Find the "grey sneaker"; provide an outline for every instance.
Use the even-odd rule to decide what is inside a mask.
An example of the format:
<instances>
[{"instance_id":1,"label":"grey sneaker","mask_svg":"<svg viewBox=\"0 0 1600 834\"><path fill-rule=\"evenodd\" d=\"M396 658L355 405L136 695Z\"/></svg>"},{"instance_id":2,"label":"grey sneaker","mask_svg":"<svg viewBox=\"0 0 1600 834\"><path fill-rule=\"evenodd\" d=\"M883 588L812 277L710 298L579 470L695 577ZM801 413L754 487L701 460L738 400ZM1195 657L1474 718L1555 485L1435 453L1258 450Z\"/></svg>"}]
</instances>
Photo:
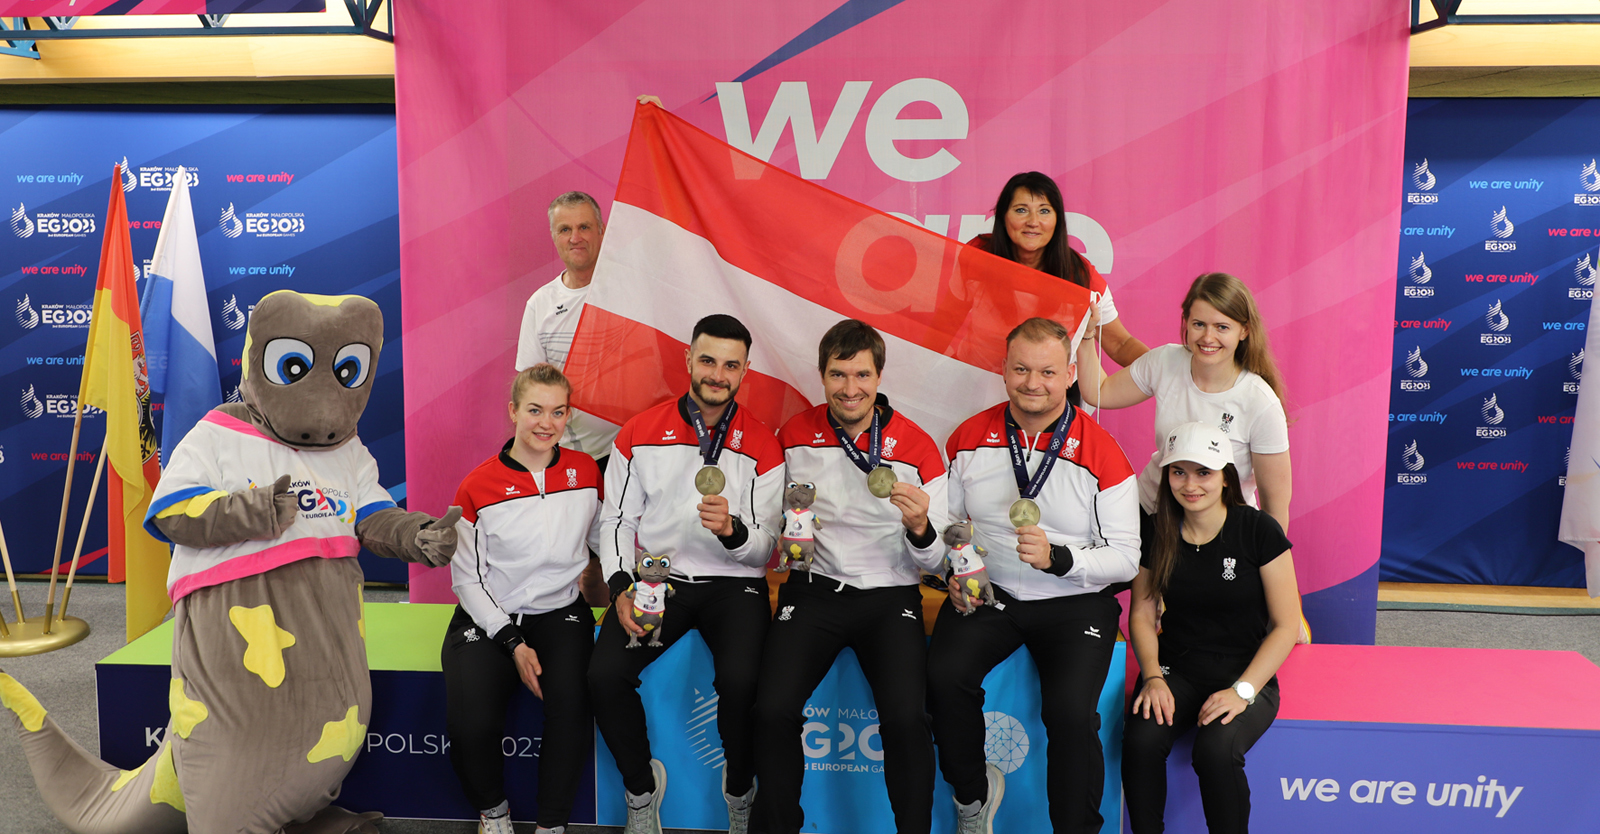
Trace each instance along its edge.
<instances>
[{"instance_id":1,"label":"grey sneaker","mask_svg":"<svg viewBox=\"0 0 1600 834\"><path fill-rule=\"evenodd\" d=\"M723 795L728 806L729 828L729 834L747 834L756 788L754 783L744 795L736 797L727 793L726 767L723 768L722 783Z\"/></svg>"},{"instance_id":2,"label":"grey sneaker","mask_svg":"<svg viewBox=\"0 0 1600 834\"><path fill-rule=\"evenodd\" d=\"M993 820L1004 794L1004 773L994 764L986 764L987 786L986 800L965 805L957 802L957 834L993 834Z\"/></svg>"},{"instance_id":3,"label":"grey sneaker","mask_svg":"<svg viewBox=\"0 0 1600 834\"><path fill-rule=\"evenodd\" d=\"M514 829L509 813L501 816L491 817L480 815L480 821L477 834L514 834Z\"/></svg>"},{"instance_id":4,"label":"grey sneaker","mask_svg":"<svg viewBox=\"0 0 1600 834\"><path fill-rule=\"evenodd\" d=\"M566 826L562 825L554 828L536 827L535 834L566 834Z\"/></svg>"},{"instance_id":5,"label":"grey sneaker","mask_svg":"<svg viewBox=\"0 0 1600 834\"><path fill-rule=\"evenodd\" d=\"M655 790L650 794L634 795L625 791L628 814L624 834L662 834L660 819L660 806L666 790L667 776L664 764L653 758L650 763L655 783Z\"/></svg>"}]
</instances>

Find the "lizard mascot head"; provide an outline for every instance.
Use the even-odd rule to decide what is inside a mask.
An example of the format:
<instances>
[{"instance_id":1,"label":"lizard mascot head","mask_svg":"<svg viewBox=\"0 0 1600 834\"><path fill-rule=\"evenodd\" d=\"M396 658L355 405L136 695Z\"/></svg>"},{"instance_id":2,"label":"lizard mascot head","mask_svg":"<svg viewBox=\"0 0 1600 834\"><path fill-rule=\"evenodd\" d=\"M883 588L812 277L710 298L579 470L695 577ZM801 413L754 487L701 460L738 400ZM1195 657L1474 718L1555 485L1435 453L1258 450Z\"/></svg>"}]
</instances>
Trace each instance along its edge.
<instances>
[{"instance_id":1,"label":"lizard mascot head","mask_svg":"<svg viewBox=\"0 0 1600 834\"><path fill-rule=\"evenodd\" d=\"M252 312L247 333L240 390L255 425L277 441L298 449L323 450L337 448L356 435L358 421L367 404L382 343L383 323L380 307L367 297L314 295L281 290L263 297Z\"/></svg>"}]
</instances>

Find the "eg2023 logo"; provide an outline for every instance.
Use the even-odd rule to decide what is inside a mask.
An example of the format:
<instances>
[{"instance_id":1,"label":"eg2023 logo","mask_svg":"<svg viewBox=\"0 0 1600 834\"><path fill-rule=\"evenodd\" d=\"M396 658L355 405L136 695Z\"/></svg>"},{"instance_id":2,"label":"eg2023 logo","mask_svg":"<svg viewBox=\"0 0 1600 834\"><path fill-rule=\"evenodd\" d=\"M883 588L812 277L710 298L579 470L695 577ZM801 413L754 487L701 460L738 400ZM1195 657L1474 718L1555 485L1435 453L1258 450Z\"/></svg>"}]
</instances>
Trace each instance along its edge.
<instances>
[{"instance_id":1,"label":"eg2023 logo","mask_svg":"<svg viewBox=\"0 0 1600 834\"><path fill-rule=\"evenodd\" d=\"M219 218L219 228L227 239L235 239L245 236L260 238L291 238L305 232L307 227L304 214L300 212L238 212L232 202L221 211Z\"/></svg>"}]
</instances>

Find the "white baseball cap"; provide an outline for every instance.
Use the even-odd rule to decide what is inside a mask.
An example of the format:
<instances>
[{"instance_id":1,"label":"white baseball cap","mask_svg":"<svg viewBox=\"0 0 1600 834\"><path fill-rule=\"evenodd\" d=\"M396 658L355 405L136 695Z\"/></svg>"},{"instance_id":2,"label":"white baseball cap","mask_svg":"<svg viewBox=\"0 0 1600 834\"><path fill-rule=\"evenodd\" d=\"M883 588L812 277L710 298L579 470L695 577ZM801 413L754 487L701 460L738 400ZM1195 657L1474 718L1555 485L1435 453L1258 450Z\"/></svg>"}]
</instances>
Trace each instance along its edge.
<instances>
[{"instance_id":1,"label":"white baseball cap","mask_svg":"<svg viewBox=\"0 0 1600 834\"><path fill-rule=\"evenodd\" d=\"M1221 430L1211 425L1199 422L1190 422L1178 426L1167 433L1162 457L1158 465L1162 467L1177 461L1192 461L1213 470L1220 470L1233 461L1231 442Z\"/></svg>"}]
</instances>

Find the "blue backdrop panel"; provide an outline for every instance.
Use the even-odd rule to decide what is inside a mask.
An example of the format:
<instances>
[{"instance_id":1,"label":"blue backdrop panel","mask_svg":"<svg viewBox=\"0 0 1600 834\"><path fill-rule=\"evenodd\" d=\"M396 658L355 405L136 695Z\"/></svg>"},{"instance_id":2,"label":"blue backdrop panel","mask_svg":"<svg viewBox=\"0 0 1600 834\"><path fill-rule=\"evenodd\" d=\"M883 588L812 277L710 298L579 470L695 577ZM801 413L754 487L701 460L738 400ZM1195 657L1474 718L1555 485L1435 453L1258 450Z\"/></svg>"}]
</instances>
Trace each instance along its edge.
<instances>
[{"instance_id":1,"label":"blue backdrop panel","mask_svg":"<svg viewBox=\"0 0 1600 834\"><path fill-rule=\"evenodd\" d=\"M382 482L399 501L405 494L395 133L393 107L324 107L92 108L0 109L0 204L7 218L0 230L0 303L16 315L0 316L0 398L19 404L0 409L0 517L19 571L48 570L77 394L113 163L126 163L124 180L135 263L147 270L177 166L187 167L225 397L236 397L247 315L259 298L276 289L371 296L385 311L386 339L371 400L360 426L361 438L379 462ZM85 418L68 544L69 549L103 437L103 418L92 412ZM362 554L369 579L405 582L405 565ZM105 552L103 492L84 553ZM84 573L104 574L105 560L86 566Z\"/></svg>"},{"instance_id":2,"label":"blue backdrop panel","mask_svg":"<svg viewBox=\"0 0 1600 834\"><path fill-rule=\"evenodd\" d=\"M846 649L806 703L802 742L806 763L802 799L806 830L831 834L878 834L895 829L882 771L883 755L873 698L853 651ZM711 655L697 632L680 640L643 673L641 691L649 724L652 754L668 767L668 787L662 811L663 828L727 829L727 808L721 796L722 748L715 724L717 696L711 685L714 675ZM987 758L1006 772L1006 797L996 818L996 831L1050 831L1046 794L1046 736L1040 717L1041 698L1037 671L1028 652L1021 649L991 671L984 683ZM1105 793L1101 805L1105 834L1114 834L1120 823L1120 757L1126 644L1118 642L1100 698L1101 737L1106 767ZM613 758L597 733L595 782L600 825L625 824L624 789ZM956 827L950 787L936 775L933 830L950 831Z\"/></svg>"},{"instance_id":3,"label":"blue backdrop panel","mask_svg":"<svg viewBox=\"0 0 1600 834\"><path fill-rule=\"evenodd\" d=\"M1600 101L1584 99L1418 99L1410 101L1399 259L1381 579L1390 581L1578 587L1584 582L1581 553L1556 539L1589 307L1600 257Z\"/></svg>"}]
</instances>

